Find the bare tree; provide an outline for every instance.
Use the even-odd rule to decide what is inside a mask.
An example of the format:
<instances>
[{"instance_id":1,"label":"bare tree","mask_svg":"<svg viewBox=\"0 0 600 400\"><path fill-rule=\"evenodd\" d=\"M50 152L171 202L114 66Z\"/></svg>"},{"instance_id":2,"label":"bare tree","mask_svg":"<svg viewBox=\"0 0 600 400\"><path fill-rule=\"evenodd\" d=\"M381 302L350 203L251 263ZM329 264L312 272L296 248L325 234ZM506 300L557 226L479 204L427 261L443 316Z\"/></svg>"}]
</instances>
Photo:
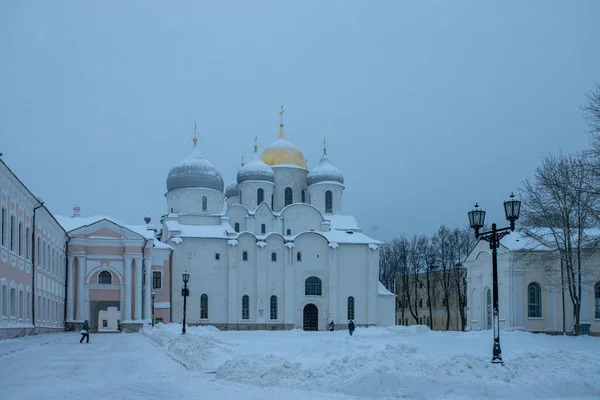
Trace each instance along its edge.
<instances>
[{"instance_id":1,"label":"bare tree","mask_svg":"<svg viewBox=\"0 0 600 400\"><path fill-rule=\"evenodd\" d=\"M586 183L592 178L590 165L582 155L562 155L556 156L549 156L544 159L542 165L536 169L535 182L525 181L523 192L523 223L530 228L527 232L538 240L555 246L565 271L567 289L573 306L574 331L575 335L580 335L580 315L582 291L582 261L598 248L596 239L588 235L589 229L597 225L598 221L590 210L596 209L598 197L586 189Z\"/></svg>"},{"instance_id":2,"label":"bare tree","mask_svg":"<svg viewBox=\"0 0 600 400\"><path fill-rule=\"evenodd\" d=\"M435 300L437 297L437 266L435 265L436 259L436 246L434 242L423 236L419 237L419 250L421 253L421 259L424 264L426 283L427 306L429 311L429 326L433 331L433 308L435 305Z\"/></svg>"},{"instance_id":3,"label":"bare tree","mask_svg":"<svg viewBox=\"0 0 600 400\"><path fill-rule=\"evenodd\" d=\"M469 227L464 229L455 229L452 233L450 240L451 242L451 257L452 262L450 267L451 269L450 273L452 281L452 288L455 296L460 318L462 331L466 330L466 304L467 300L466 285L466 270L463 266L464 261L477 244L477 242Z\"/></svg>"},{"instance_id":4,"label":"bare tree","mask_svg":"<svg viewBox=\"0 0 600 400\"><path fill-rule=\"evenodd\" d=\"M581 107L584 116L589 126L591 131L594 135L594 139L592 145L599 149L598 144L600 144L598 141L600 133L600 83L598 83L595 88L589 91L586 95L588 101L585 105Z\"/></svg>"},{"instance_id":5,"label":"bare tree","mask_svg":"<svg viewBox=\"0 0 600 400\"><path fill-rule=\"evenodd\" d=\"M443 225L442 225L434 236L432 241L435 243L436 257L439 272L438 277L440 283L446 314L446 325L445 329L449 331L450 323L450 301L453 290L452 283L451 269L454 262L452 258L451 241L451 233L449 229Z\"/></svg>"}]
</instances>

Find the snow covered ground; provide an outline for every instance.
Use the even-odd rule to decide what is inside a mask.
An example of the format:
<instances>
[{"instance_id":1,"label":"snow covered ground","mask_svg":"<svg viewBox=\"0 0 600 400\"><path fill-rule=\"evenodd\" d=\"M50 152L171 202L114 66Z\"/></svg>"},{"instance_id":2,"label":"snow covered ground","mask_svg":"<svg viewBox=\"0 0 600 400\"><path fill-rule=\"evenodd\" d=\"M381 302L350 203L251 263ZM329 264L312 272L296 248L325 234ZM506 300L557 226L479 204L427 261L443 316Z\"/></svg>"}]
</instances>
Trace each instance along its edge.
<instances>
[{"instance_id":1,"label":"snow covered ground","mask_svg":"<svg viewBox=\"0 0 600 400\"><path fill-rule=\"evenodd\" d=\"M272 331L223 332L210 327L188 328L187 335L180 335L181 325L171 324L146 329L140 334L95 334L88 345L78 343L79 335L71 333L44 335L0 342L0 399L180 399L336 399L393 398L426 399L531 399L535 398L600 399L600 338L582 337L556 337L518 332L501 332L505 366L491 365L491 332L432 332L423 327L358 328L352 338L344 331L330 332Z\"/></svg>"},{"instance_id":2,"label":"snow covered ground","mask_svg":"<svg viewBox=\"0 0 600 400\"><path fill-rule=\"evenodd\" d=\"M260 387L274 387L318 391L326 398L331 393L341 393L360 397L407 398L425 399L440 398L500 398L513 399L536 398L600 398L600 338L584 337L560 337L518 332L502 332L504 367L491 364L492 331L468 332L433 332L423 326L376 328L358 328L352 338L346 331L327 332L273 331L221 332L211 327L188 328L187 335L180 335L181 325L170 324L146 330L142 333L187 365L190 370L201 372L215 372L215 380L246 383Z\"/></svg>"}]
</instances>

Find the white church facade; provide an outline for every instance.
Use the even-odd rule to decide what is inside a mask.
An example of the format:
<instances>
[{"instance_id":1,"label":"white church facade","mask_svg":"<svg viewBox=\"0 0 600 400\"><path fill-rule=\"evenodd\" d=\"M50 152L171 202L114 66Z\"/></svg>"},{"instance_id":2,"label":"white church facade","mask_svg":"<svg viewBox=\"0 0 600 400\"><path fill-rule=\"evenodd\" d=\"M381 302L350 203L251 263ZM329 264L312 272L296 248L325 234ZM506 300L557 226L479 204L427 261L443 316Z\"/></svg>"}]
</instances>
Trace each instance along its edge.
<instances>
[{"instance_id":1,"label":"white church facade","mask_svg":"<svg viewBox=\"0 0 600 400\"><path fill-rule=\"evenodd\" d=\"M220 172L200 153L196 137L190 154L169 172L166 195L169 213L163 217L161 240L173 247L172 273L175 278L187 271L190 275L186 319L188 323L213 325L223 329L287 329L324 330L332 320L339 327L345 327L351 318L359 326L394 325L395 298L379 281L379 242L364 235L353 217L341 214L344 185L343 175L329 160L326 147L318 165L309 171L302 153L285 138L281 123L279 136L259 157L256 143L254 159L239 170L235 182L224 190L224 184ZM172 285L172 320L181 322L183 306L180 285Z\"/></svg>"}]
</instances>

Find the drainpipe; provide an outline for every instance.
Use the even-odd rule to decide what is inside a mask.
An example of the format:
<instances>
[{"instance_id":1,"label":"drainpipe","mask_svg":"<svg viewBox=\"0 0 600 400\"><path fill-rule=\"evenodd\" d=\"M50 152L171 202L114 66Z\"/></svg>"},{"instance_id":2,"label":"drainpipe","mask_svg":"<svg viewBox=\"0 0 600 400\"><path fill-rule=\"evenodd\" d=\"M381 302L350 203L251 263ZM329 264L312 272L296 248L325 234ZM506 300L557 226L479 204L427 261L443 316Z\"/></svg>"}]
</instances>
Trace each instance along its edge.
<instances>
[{"instance_id":1,"label":"drainpipe","mask_svg":"<svg viewBox=\"0 0 600 400\"><path fill-rule=\"evenodd\" d=\"M44 202L43 202L36 198L40 204L33 209L32 226L32 302L31 306L32 310L32 324L34 328L34 335L35 333L36 322L35 305L35 301L36 297L35 290L35 285L36 263L36 240L36 222L35 224L36 217L36 213L37 209L44 207Z\"/></svg>"},{"instance_id":2,"label":"drainpipe","mask_svg":"<svg viewBox=\"0 0 600 400\"><path fill-rule=\"evenodd\" d=\"M65 256L65 283L64 287L65 293L64 299L65 297L64 310L64 323L66 332L68 330L68 326L66 321L67 311L67 305L68 301L73 300L68 298L67 299L68 289L68 285L72 283L68 281L68 245L71 239L70 235L69 235L65 244L64 252Z\"/></svg>"}]
</instances>

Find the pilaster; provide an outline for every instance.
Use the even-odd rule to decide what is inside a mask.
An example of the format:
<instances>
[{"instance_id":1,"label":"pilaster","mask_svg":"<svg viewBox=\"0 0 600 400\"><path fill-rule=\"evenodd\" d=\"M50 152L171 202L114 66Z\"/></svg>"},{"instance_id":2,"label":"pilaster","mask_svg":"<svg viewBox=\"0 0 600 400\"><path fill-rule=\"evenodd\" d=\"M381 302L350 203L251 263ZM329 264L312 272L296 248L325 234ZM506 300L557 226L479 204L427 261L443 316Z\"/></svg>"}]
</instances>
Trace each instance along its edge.
<instances>
[{"instance_id":1,"label":"pilaster","mask_svg":"<svg viewBox=\"0 0 600 400\"><path fill-rule=\"evenodd\" d=\"M123 321L128 321L132 319L131 305L132 303L132 264L133 258L125 255L124 260L124 288L125 296L124 294L123 315Z\"/></svg>"},{"instance_id":2,"label":"pilaster","mask_svg":"<svg viewBox=\"0 0 600 400\"><path fill-rule=\"evenodd\" d=\"M151 310L151 306L152 298L151 300L152 284L152 257L147 255L144 259L144 265L146 273L145 283L144 302L144 306L143 319L151 321L152 319Z\"/></svg>"},{"instance_id":3,"label":"pilaster","mask_svg":"<svg viewBox=\"0 0 600 400\"><path fill-rule=\"evenodd\" d=\"M329 288L328 292L329 300L329 313L328 322L333 320L336 324L345 322L345 320L338 312L339 297L338 288L338 260L337 243L331 243L329 247Z\"/></svg>"},{"instance_id":4,"label":"pilaster","mask_svg":"<svg viewBox=\"0 0 600 400\"><path fill-rule=\"evenodd\" d=\"M85 255L78 255L77 258L78 267L77 274L77 319L81 321L87 319L87 313L85 309L85 291L84 287L86 270L86 259Z\"/></svg>"},{"instance_id":5,"label":"pilaster","mask_svg":"<svg viewBox=\"0 0 600 400\"><path fill-rule=\"evenodd\" d=\"M142 319L142 301L143 297L142 295L143 281L142 276L143 272L143 268L142 257L135 257L135 286L134 293L135 297L134 306L134 319L138 321Z\"/></svg>"},{"instance_id":6,"label":"pilaster","mask_svg":"<svg viewBox=\"0 0 600 400\"><path fill-rule=\"evenodd\" d=\"M294 325L294 306L295 302L294 283L294 270L295 272L293 255L294 247L294 242L286 243L284 261L284 295L282 296L284 315L284 323Z\"/></svg>"},{"instance_id":7,"label":"pilaster","mask_svg":"<svg viewBox=\"0 0 600 400\"><path fill-rule=\"evenodd\" d=\"M239 318L238 315L238 305L241 300L238 295L237 282L238 282L237 275L237 251L236 247L238 244L238 240L229 240L228 253L228 303L228 312L227 319L229 324L236 324Z\"/></svg>"},{"instance_id":8,"label":"pilaster","mask_svg":"<svg viewBox=\"0 0 600 400\"><path fill-rule=\"evenodd\" d=\"M266 262L267 258L266 253L266 242L260 241L256 243L258 247L257 256L257 264L256 272L257 270L256 285L256 302L255 311L256 315L255 320L257 324L264 324L266 320L265 317L265 306L266 284Z\"/></svg>"},{"instance_id":9,"label":"pilaster","mask_svg":"<svg viewBox=\"0 0 600 400\"><path fill-rule=\"evenodd\" d=\"M67 255L68 265L68 287L67 300L66 298L67 304L67 315L66 317L67 321L73 321L74 319L75 291L75 287L76 283L74 280L75 275L73 270L75 257L71 255Z\"/></svg>"}]
</instances>

